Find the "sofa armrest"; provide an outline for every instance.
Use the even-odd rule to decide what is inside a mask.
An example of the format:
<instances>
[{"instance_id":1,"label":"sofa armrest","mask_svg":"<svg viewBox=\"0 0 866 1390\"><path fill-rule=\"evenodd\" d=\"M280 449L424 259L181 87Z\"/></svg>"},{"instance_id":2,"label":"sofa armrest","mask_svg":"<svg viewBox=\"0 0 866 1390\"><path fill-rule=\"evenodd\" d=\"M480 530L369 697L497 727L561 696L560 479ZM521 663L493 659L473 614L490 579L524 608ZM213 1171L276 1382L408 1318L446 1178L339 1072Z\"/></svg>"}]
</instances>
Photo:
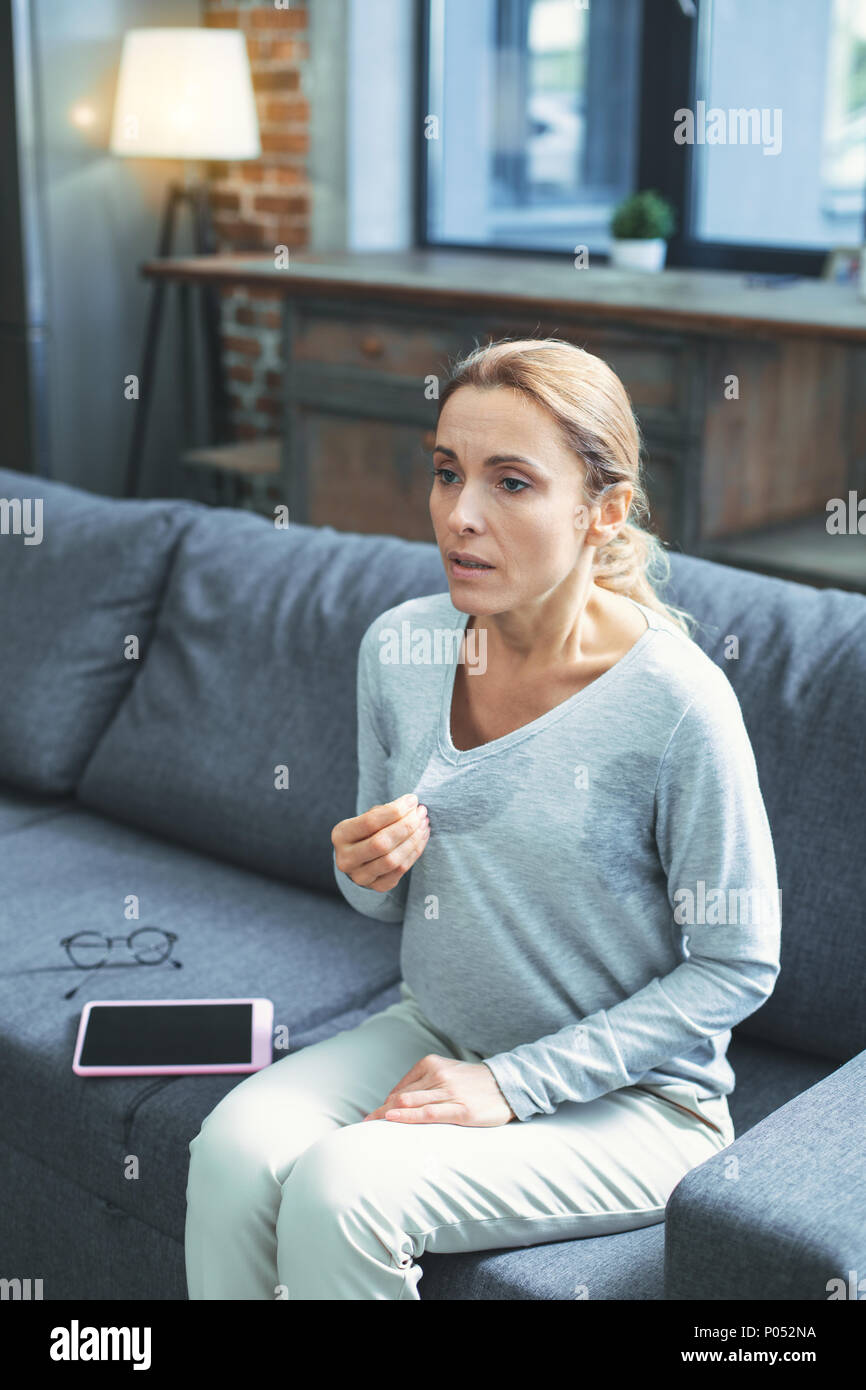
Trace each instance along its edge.
<instances>
[{"instance_id":1,"label":"sofa armrest","mask_svg":"<svg viewBox=\"0 0 866 1390\"><path fill-rule=\"evenodd\" d=\"M759 1122L722 1151L686 1174L673 1191L666 1208L664 1297L673 1300L819 1300L866 1297L866 1050Z\"/></svg>"}]
</instances>

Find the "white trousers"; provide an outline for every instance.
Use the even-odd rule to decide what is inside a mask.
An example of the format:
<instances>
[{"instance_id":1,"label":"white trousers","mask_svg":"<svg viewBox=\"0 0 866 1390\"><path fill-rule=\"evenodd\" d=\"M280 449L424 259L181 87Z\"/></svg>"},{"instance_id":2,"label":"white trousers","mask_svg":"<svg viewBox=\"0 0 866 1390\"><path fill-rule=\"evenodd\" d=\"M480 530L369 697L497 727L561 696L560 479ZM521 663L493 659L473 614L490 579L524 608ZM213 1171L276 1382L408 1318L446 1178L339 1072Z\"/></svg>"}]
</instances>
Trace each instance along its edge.
<instances>
[{"instance_id":1,"label":"white trousers","mask_svg":"<svg viewBox=\"0 0 866 1390\"><path fill-rule=\"evenodd\" d=\"M380 1120L362 1122L415 1063L430 1053L476 1063L484 1059L434 1031L405 982L400 983L401 1000L350 1029L287 1056L242 1080L214 1107L189 1145L185 1253L188 1294L191 1299L420 1300L421 1255L520 1246L612 1233L661 1222L669 1195L685 1173L732 1142L734 1132L725 1096L700 1101L690 1083L621 1088L585 1103L563 1102L552 1112L490 1128Z\"/></svg>"}]
</instances>

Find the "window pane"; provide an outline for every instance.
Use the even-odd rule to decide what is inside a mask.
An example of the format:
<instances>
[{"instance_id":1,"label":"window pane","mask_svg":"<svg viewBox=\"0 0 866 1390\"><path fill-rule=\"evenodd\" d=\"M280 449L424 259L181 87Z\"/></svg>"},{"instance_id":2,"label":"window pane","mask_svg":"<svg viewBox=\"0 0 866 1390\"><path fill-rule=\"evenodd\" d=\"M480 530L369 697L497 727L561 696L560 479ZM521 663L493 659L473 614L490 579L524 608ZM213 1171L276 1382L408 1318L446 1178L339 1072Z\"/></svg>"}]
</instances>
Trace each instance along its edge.
<instances>
[{"instance_id":1,"label":"window pane","mask_svg":"<svg viewBox=\"0 0 866 1390\"><path fill-rule=\"evenodd\" d=\"M837 245L859 245L863 240L866 179L866 0L786 0L784 7L755 0L700 0L695 121L695 236L704 240L824 249Z\"/></svg>"},{"instance_id":2,"label":"window pane","mask_svg":"<svg viewBox=\"0 0 866 1390\"><path fill-rule=\"evenodd\" d=\"M639 68L640 0L611 0L587 6L569 0L432 0L430 11L430 113L438 123L427 140L428 237L433 242L569 250L582 243L602 253L609 245L608 225L613 206L633 188L636 157L636 109Z\"/></svg>"}]
</instances>

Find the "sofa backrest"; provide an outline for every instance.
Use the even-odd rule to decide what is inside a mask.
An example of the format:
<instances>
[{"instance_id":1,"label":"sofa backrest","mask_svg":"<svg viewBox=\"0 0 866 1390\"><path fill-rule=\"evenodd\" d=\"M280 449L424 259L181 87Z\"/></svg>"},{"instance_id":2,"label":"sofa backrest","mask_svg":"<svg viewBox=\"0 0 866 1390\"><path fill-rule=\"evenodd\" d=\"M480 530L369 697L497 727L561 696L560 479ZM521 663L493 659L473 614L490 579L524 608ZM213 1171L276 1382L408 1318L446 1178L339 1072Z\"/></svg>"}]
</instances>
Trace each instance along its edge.
<instances>
[{"instance_id":1,"label":"sofa backrest","mask_svg":"<svg viewBox=\"0 0 866 1390\"><path fill-rule=\"evenodd\" d=\"M134 684L90 760L77 788L78 799L92 808L287 881L335 894L330 831L338 820L354 815L357 779L356 670L358 649L364 630L385 607L415 594L443 587L438 553L432 545L385 537L369 537L300 525L281 530L261 516L234 509L206 509L180 541L146 659Z\"/></svg>"},{"instance_id":2,"label":"sofa backrest","mask_svg":"<svg viewBox=\"0 0 866 1390\"><path fill-rule=\"evenodd\" d=\"M782 907L781 971L770 1000L738 1027L742 1033L794 1048L845 1060L866 1048L866 1013L862 988L866 975L866 917L862 890L866 837L866 595L801 585L674 554L670 584L662 596L702 621L693 638L726 673L738 697L754 751L763 796L773 834ZM739 654L734 660L724 654L731 635L739 639Z\"/></svg>"},{"instance_id":3,"label":"sofa backrest","mask_svg":"<svg viewBox=\"0 0 866 1390\"><path fill-rule=\"evenodd\" d=\"M109 499L36 476L0 468L0 782L26 791L58 795L71 794L99 737L132 684L140 663L132 653L131 637L146 651L175 543L202 507L195 503Z\"/></svg>"}]
</instances>

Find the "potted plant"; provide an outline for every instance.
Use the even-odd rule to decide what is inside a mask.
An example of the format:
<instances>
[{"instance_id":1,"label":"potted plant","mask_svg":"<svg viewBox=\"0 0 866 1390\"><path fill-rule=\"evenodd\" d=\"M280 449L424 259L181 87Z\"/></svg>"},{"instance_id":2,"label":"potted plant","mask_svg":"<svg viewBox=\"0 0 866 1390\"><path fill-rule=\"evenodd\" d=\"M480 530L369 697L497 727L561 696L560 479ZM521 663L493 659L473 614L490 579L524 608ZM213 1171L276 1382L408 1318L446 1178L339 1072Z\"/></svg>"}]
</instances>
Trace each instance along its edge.
<instances>
[{"instance_id":1,"label":"potted plant","mask_svg":"<svg viewBox=\"0 0 866 1390\"><path fill-rule=\"evenodd\" d=\"M610 265L622 268L646 271L660 271L664 265L668 238L675 228L675 214L672 205L655 190L647 190L626 197L615 209L611 221Z\"/></svg>"}]
</instances>

